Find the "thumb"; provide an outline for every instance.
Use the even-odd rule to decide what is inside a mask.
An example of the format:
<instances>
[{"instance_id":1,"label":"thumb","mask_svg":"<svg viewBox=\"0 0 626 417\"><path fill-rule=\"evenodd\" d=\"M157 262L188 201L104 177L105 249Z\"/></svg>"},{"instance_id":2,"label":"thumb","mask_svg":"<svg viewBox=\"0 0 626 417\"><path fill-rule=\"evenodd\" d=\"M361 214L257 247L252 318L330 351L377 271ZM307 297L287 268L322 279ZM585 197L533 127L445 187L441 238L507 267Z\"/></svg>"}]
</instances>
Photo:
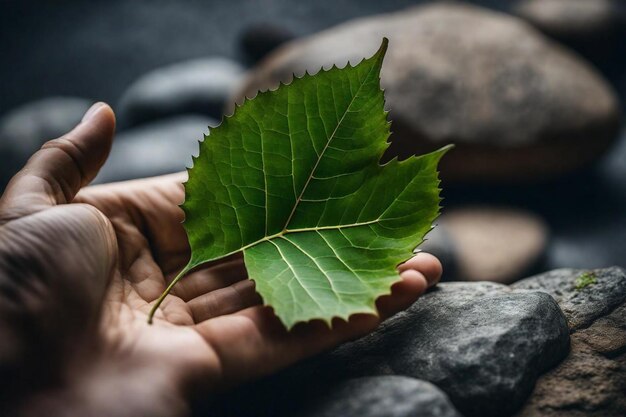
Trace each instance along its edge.
<instances>
[{"instance_id":1,"label":"thumb","mask_svg":"<svg viewBox=\"0 0 626 417\"><path fill-rule=\"evenodd\" d=\"M115 128L115 117L113 111L107 104L100 102L95 104L88 110L80 124L64 136L47 142L29 160L23 169L14 176L7 186L6 190L0 201L0 223L34 213L54 205L70 203L78 191L95 177L108 156L111 146Z\"/></svg>"}]
</instances>

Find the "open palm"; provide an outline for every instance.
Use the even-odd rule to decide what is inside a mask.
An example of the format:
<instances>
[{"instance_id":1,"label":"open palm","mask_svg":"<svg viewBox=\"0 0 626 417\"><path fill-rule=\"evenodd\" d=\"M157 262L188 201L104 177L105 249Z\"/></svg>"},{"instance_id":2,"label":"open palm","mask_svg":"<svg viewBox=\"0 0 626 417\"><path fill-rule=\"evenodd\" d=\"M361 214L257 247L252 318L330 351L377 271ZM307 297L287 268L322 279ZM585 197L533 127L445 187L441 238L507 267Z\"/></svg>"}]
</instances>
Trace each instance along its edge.
<instances>
[{"instance_id":1,"label":"open palm","mask_svg":"<svg viewBox=\"0 0 626 417\"><path fill-rule=\"evenodd\" d=\"M381 319L371 315L353 315L348 323L336 319L331 330L322 322L303 323L288 332L254 291L254 283L248 280L242 258L235 256L200 268L181 281L160 307L153 325L146 324L150 307L188 260L190 252L182 223L183 174L84 188L106 159L114 129L114 118L109 106L101 105L93 109L73 132L44 146L12 181L0 201L0 253L3 258L16 257L20 262L0 263L0 267L13 268L6 276L31 276L30 281L12 279L25 316L31 321L47 323L42 329L32 327L47 344L37 362L58 364L52 367L23 410L28 415L64 407L78 394L84 400L69 415L86 415L96 407L104 415L184 415L191 394L218 390L273 371L372 330ZM422 253L400 267L402 280L393 287L392 295L380 298L377 304L382 318L410 305L427 287L437 281L442 271L437 259ZM28 357L22 357L24 387L15 390L30 391L28 377L40 368ZM45 381L67 381L60 386ZM0 298L0 316L6 310ZM24 343L16 336L14 344Z\"/></svg>"}]
</instances>

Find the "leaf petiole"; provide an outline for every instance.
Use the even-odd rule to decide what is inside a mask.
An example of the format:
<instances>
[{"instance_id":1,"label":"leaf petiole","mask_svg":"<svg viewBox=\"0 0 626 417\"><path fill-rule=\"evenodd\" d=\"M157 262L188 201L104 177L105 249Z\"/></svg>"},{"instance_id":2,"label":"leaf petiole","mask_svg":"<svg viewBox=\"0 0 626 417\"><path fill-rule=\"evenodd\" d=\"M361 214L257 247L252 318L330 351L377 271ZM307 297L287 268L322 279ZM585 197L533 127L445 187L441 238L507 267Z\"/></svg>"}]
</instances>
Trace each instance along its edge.
<instances>
[{"instance_id":1,"label":"leaf petiole","mask_svg":"<svg viewBox=\"0 0 626 417\"><path fill-rule=\"evenodd\" d=\"M191 262L185 266L171 282L159 297L151 309L148 316L148 324L153 324L153 318L156 312L166 297L170 293L172 289L189 271L195 267Z\"/></svg>"}]
</instances>

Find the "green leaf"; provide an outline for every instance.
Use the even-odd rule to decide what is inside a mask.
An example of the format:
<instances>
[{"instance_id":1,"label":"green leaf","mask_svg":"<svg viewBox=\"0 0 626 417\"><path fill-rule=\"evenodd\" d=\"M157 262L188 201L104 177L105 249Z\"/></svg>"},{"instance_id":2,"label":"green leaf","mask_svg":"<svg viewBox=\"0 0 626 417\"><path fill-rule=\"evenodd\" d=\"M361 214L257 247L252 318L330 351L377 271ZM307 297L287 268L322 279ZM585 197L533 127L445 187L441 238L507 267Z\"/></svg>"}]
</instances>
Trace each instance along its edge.
<instances>
[{"instance_id":1,"label":"green leaf","mask_svg":"<svg viewBox=\"0 0 626 417\"><path fill-rule=\"evenodd\" d=\"M390 134L380 82L380 72L387 45L385 38L380 50L372 57L355 66L322 70L315 75L305 75L273 91L262 92L239 107L205 138L186 183L185 226L192 252L189 264L163 295L190 269L203 263L243 251L248 273L266 304L272 306L276 314L289 329L297 322L320 319L330 322L334 316L346 319L353 313L376 313L375 299L390 292L390 286L400 279L395 267L411 256L414 248L421 243L439 212L439 196L437 164L447 148L425 155L379 165Z\"/></svg>"}]
</instances>

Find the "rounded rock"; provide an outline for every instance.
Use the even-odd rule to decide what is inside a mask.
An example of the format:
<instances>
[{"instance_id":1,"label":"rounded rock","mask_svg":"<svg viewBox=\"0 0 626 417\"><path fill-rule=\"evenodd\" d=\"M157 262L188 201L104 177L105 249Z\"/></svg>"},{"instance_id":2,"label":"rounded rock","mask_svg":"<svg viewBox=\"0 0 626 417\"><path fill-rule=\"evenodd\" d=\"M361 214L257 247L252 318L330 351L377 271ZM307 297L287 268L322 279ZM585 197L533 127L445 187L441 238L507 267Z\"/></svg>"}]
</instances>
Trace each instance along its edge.
<instances>
[{"instance_id":1,"label":"rounded rock","mask_svg":"<svg viewBox=\"0 0 626 417\"><path fill-rule=\"evenodd\" d=\"M220 119L226 102L241 81L244 71L243 67L233 61L223 58L205 58L185 61L156 69L142 76L131 85L122 96L117 107L120 125L125 128L135 126L147 122L184 114L198 114Z\"/></svg>"},{"instance_id":2,"label":"rounded rock","mask_svg":"<svg viewBox=\"0 0 626 417\"><path fill-rule=\"evenodd\" d=\"M203 134L207 133L209 126L213 126L217 123L210 118L198 116L178 116L125 131L117 135L107 161L94 181L96 183L102 183L142 178L178 172L183 171L192 164L192 155L198 155L199 141L203 140Z\"/></svg>"}]
</instances>

